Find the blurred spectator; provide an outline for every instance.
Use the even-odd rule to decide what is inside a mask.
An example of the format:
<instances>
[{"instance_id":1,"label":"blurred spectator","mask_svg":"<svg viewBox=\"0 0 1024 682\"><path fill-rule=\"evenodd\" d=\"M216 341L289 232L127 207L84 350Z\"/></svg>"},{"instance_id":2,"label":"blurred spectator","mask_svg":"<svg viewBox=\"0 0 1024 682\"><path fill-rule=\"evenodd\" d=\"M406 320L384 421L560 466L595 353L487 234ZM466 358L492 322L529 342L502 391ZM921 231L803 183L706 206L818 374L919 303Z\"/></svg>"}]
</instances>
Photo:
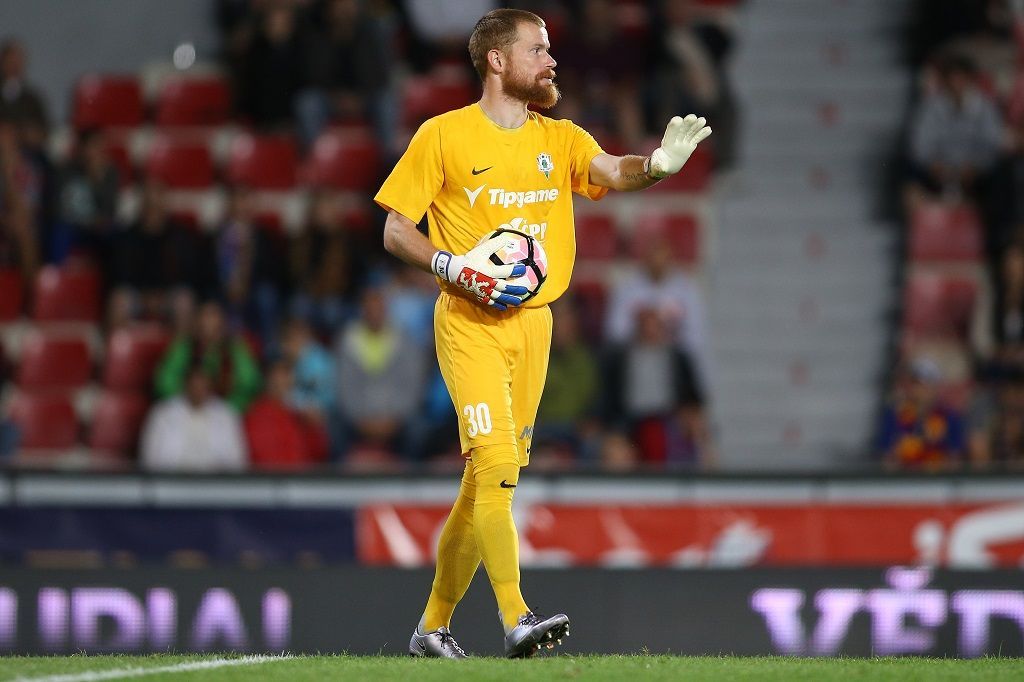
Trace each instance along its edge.
<instances>
[{"instance_id":1,"label":"blurred spectator","mask_svg":"<svg viewBox=\"0 0 1024 682\"><path fill-rule=\"evenodd\" d=\"M671 249L664 237L654 236L646 240L639 271L618 279L612 289L609 299L606 338L612 344L624 345L638 335L638 322L643 318L638 314L642 309L653 308L657 310L661 319L667 324L670 336L693 361L700 385L709 387L711 372L703 298L698 285L689 274L674 267Z\"/></svg>"},{"instance_id":2,"label":"blurred spectator","mask_svg":"<svg viewBox=\"0 0 1024 682\"><path fill-rule=\"evenodd\" d=\"M261 379L258 365L245 341L228 333L224 312L217 302L206 302L199 308L194 333L187 337L177 337L170 344L156 371L155 386L158 398L167 398L178 394L184 389L186 378L191 368L198 365L209 375L214 393L225 399L239 412L243 412L259 390Z\"/></svg>"},{"instance_id":3,"label":"blurred spectator","mask_svg":"<svg viewBox=\"0 0 1024 682\"><path fill-rule=\"evenodd\" d=\"M622 433L613 431L608 433L601 442L600 465L603 470L613 473L625 473L635 470L640 464L639 452L634 444Z\"/></svg>"},{"instance_id":4,"label":"blurred spectator","mask_svg":"<svg viewBox=\"0 0 1024 682\"><path fill-rule=\"evenodd\" d=\"M338 401L345 430L344 449L351 443L400 452L410 458L420 455L420 448L403 428L416 414L422 403L425 375L425 358L423 349L408 346L397 331L389 325L387 303L381 289L371 288L362 295L360 317L349 324L337 338L335 353L338 359L339 383Z\"/></svg>"},{"instance_id":5,"label":"blurred spectator","mask_svg":"<svg viewBox=\"0 0 1024 682\"><path fill-rule=\"evenodd\" d=\"M292 313L309 321L320 334L332 335L350 316L351 301L364 276L364 263L359 254L356 241L346 227L334 199L330 194L321 192L313 197L310 207L308 224L292 244L291 263L292 280L295 293L292 303Z\"/></svg>"},{"instance_id":6,"label":"blurred spectator","mask_svg":"<svg viewBox=\"0 0 1024 682\"><path fill-rule=\"evenodd\" d=\"M253 194L248 188L235 186L231 189L227 214L215 237L216 259L220 291L229 315L236 326L244 324L258 333L264 344L274 345L287 283L287 267L280 255L284 250L284 238L269 228L256 224L254 220L255 210Z\"/></svg>"},{"instance_id":7,"label":"blurred spectator","mask_svg":"<svg viewBox=\"0 0 1024 682\"><path fill-rule=\"evenodd\" d=\"M462 42L458 47L465 49L465 42L469 37L479 18L497 7L494 0L453 0L443 3L437 3L430 0L405 0L405 6L413 30L422 38L435 43Z\"/></svg>"},{"instance_id":8,"label":"blurred spectator","mask_svg":"<svg viewBox=\"0 0 1024 682\"><path fill-rule=\"evenodd\" d=\"M968 35L980 29L984 23L984 3L977 0L914 0L909 15L909 34L904 44L908 50L908 56L912 64L919 67L924 65L929 56L934 54L935 50L947 44L958 37Z\"/></svg>"},{"instance_id":9,"label":"blurred spectator","mask_svg":"<svg viewBox=\"0 0 1024 682\"><path fill-rule=\"evenodd\" d=\"M13 456L17 450L20 437L19 431L17 425L4 413L0 411L0 461Z\"/></svg>"},{"instance_id":10,"label":"blurred spectator","mask_svg":"<svg viewBox=\"0 0 1024 682\"><path fill-rule=\"evenodd\" d=\"M37 127L44 134L48 131L49 123L46 104L39 92L26 80L26 57L24 47L16 40L6 40L0 48L0 121L8 121L19 127L26 125Z\"/></svg>"},{"instance_id":11,"label":"blurred spectator","mask_svg":"<svg viewBox=\"0 0 1024 682\"><path fill-rule=\"evenodd\" d=\"M238 107L241 113L258 126L265 128L278 128L290 125L293 118L294 99L302 84L302 59L295 5L287 0L275 0L268 3L258 16L256 32L249 43L242 60L237 87Z\"/></svg>"},{"instance_id":12,"label":"blurred spectator","mask_svg":"<svg viewBox=\"0 0 1024 682\"><path fill-rule=\"evenodd\" d=\"M564 98L558 109L560 117L569 118L592 132L609 131L615 133L626 148L639 148L644 132L640 93L647 60L646 44L623 31L617 21L615 3L610 0L583 0L575 21L575 27L551 48L558 63L556 70Z\"/></svg>"},{"instance_id":13,"label":"blurred spectator","mask_svg":"<svg viewBox=\"0 0 1024 682\"><path fill-rule=\"evenodd\" d=\"M942 375L938 365L929 358L922 356L913 359L899 374L894 392L884 408L880 440L880 451L885 463L897 467L938 469L945 468L963 459L966 449L963 418L960 412L940 399L938 390Z\"/></svg>"},{"instance_id":14,"label":"blurred spectator","mask_svg":"<svg viewBox=\"0 0 1024 682\"><path fill-rule=\"evenodd\" d=\"M58 262L70 251L84 251L99 263L106 253L117 210L119 183L118 170L108 156L104 131L97 129L91 129L80 132L74 154L62 172L59 185L58 226L56 230L56 248Z\"/></svg>"},{"instance_id":15,"label":"blurred spectator","mask_svg":"<svg viewBox=\"0 0 1024 682\"><path fill-rule=\"evenodd\" d=\"M128 300L133 314L149 319L163 319L167 314L171 299L177 290L186 290L191 297L204 297L213 290L212 276L216 271L213 261L212 248L208 239L171 219L168 215L165 189L157 182L149 179L143 187L140 213L137 221L125 229L115 232L111 241L107 272L108 282L116 291L117 297Z\"/></svg>"},{"instance_id":16,"label":"blurred spectator","mask_svg":"<svg viewBox=\"0 0 1024 682\"><path fill-rule=\"evenodd\" d=\"M409 443L420 444L417 451L408 453L414 459L432 459L436 464L444 466L452 462L460 462L461 447L458 421L452 410L452 400L439 368L436 363L430 363L430 374L426 384L423 405L406 425L409 430Z\"/></svg>"},{"instance_id":17,"label":"blurred spectator","mask_svg":"<svg viewBox=\"0 0 1024 682\"><path fill-rule=\"evenodd\" d=\"M183 377L184 393L165 399L153 407L145 422L142 433L140 463L144 469L155 471L187 471L191 472L240 471L246 468L246 448L239 416L222 400L214 394L210 374L199 364L187 368Z\"/></svg>"},{"instance_id":18,"label":"blurred spectator","mask_svg":"<svg viewBox=\"0 0 1024 682\"><path fill-rule=\"evenodd\" d=\"M703 391L688 356L672 343L668 325L656 308L640 308L636 313L637 318L635 335L631 341L610 350L605 361L604 378L605 423L622 432L632 434L645 461L675 465L709 465L713 457L705 421Z\"/></svg>"},{"instance_id":19,"label":"blurred spectator","mask_svg":"<svg viewBox=\"0 0 1024 682\"><path fill-rule=\"evenodd\" d=\"M404 10L410 31L408 38L408 56L414 69L420 72L428 70L431 65L439 61L463 63L468 38L480 17L497 7L495 0L448 0L444 3L433 0L405 0L399 4L399 10Z\"/></svg>"},{"instance_id":20,"label":"blurred spectator","mask_svg":"<svg viewBox=\"0 0 1024 682\"><path fill-rule=\"evenodd\" d=\"M996 161L1003 138L1003 127L999 113L990 98L977 88L976 67L969 58L953 53L940 58L937 65L935 89L926 95L914 113L910 134L910 179L905 191L905 203L909 210L928 198L959 201L965 198L976 199Z\"/></svg>"},{"instance_id":21,"label":"blurred spectator","mask_svg":"<svg viewBox=\"0 0 1024 682\"><path fill-rule=\"evenodd\" d=\"M282 334L281 347L282 358L290 364L293 374L293 386L288 401L292 408L302 413L309 419L323 423L333 414L336 406L337 390L336 381L337 377L335 359L316 339L308 322L301 318L292 318L287 323Z\"/></svg>"},{"instance_id":22,"label":"blurred spectator","mask_svg":"<svg viewBox=\"0 0 1024 682\"><path fill-rule=\"evenodd\" d=\"M1009 6L1011 0L976 0L979 14L979 23L968 31L964 31L942 46L944 50L970 56L978 70L983 89L992 93L997 99L1002 100L1009 96L1014 86L1014 76L1018 62L1018 47L1014 41L1014 15Z\"/></svg>"},{"instance_id":23,"label":"blurred spectator","mask_svg":"<svg viewBox=\"0 0 1024 682\"><path fill-rule=\"evenodd\" d=\"M715 132L715 157L720 167L730 166L735 159L736 103L728 77L728 59L733 47L733 38L724 21L716 19L712 8L704 7L693 0L662 0L660 21L655 22L657 37L654 60L657 66L653 75L647 79L647 99L653 115L649 125L657 132L674 116L682 112L697 112L708 119Z\"/></svg>"},{"instance_id":24,"label":"blurred spectator","mask_svg":"<svg viewBox=\"0 0 1024 682\"><path fill-rule=\"evenodd\" d=\"M1024 245L1024 116L1009 131L1009 149L999 160L991 174L991 180L987 189L982 198L981 206L988 232L987 239L988 253L992 267L998 268L1001 253L1006 249Z\"/></svg>"},{"instance_id":25,"label":"blurred spectator","mask_svg":"<svg viewBox=\"0 0 1024 682\"><path fill-rule=\"evenodd\" d=\"M244 423L248 442L250 462L254 468L277 469L300 469L325 460L327 453L327 436L322 422L307 420L289 404L295 388L295 378L290 364L284 360L277 360L267 370L266 388L262 396L254 402L245 414Z\"/></svg>"},{"instance_id":26,"label":"blurred spectator","mask_svg":"<svg viewBox=\"0 0 1024 682\"><path fill-rule=\"evenodd\" d=\"M352 121L371 120L375 132L384 147L390 150L398 123L397 103L390 86L391 60L390 38L381 24L358 0L327 0L313 18L313 28L303 42L303 79L306 88L299 96L297 104L299 128L303 143L308 148L332 118Z\"/></svg>"},{"instance_id":27,"label":"blurred spectator","mask_svg":"<svg viewBox=\"0 0 1024 682\"><path fill-rule=\"evenodd\" d=\"M598 429L594 421L599 397L600 373L597 359L589 347L581 341L578 316L574 303L564 297L552 305L554 323L548 370L542 399L538 411L534 441L534 448L552 446L565 448L589 461L597 460L597 451L593 436Z\"/></svg>"},{"instance_id":28,"label":"blurred spectator","mask_svg":"<svg viewBox=\"0 0 1024 682\"><path fill-rule=\"evenodd\" d=\"M258 14L267 3L267 0L215 0L215 21L220 34L222 43L221 47L223 56L234 73L238 73L246 51L255 31L255 21Z\"/></svg>"},{"instance_id":29,"label":"blurred spectator","mask_svg":"<svg viewBox=\"0 0 1024 682\"><path fill-rule=\"evenodd\" d=\"M24 197L18 190L18 178L22 170L22 158L13 128L0 120L0 267L12 267L20 270L27 283L31 282L39 263L39 245L38 232L34 227L30 207Z\"/></svg>"},{"instance_id":30,"label":"blurred spectator","mask_svg":"<svg viewBox=\"0 0 1024 682\"><path fill-rule=\"evenodd\" d=\"M1024 368L1017 366L1005 366L995 376L989 377L989 381L978 388L971 403L968 448L969 460L974 465L984 467L994 464L1016 466L1024 465Z\"/></svg>"},{"instance_id":31,"label":"blurred spectator","mask_svg":"<svg viewBox=\"0 0 1024 682\"><path fill-rule=\"evenodd\" d=\"M52 165L42 152L26 145L22 127L15 126L0 119L0 202L0 211L15 210L19 219L26 220L33 240L40 253L47 253L50 239L50 217L52 213L52 192L53 176Z\"/></svg>"},{"instance_id":32,"label":"blurred spectator","mask_svg":"<svg viewBox=\"0 0 1024 682\"><path fill-rule=\"evenodd\" d=\"M433 344L433 316L435 303L438 297L438 287L433 275L403 264L397 267L387 289L386 295L389 302L390 320L394 327L408 340L419 346L425 347Z\"/></svg>"},{"instance_id":33,"label":"blurred spectator","mask_svg":"<svg viewBox=\"0 0 1024 682\"><path fill-rule=\"evenodd\" d=\"M1017 243L1003 250L999 271L996 278L998 284L995 298L996 312L992 317L996 340L1000 343L1024 344L1024 243Z\"/></svg>"}]
</instances>

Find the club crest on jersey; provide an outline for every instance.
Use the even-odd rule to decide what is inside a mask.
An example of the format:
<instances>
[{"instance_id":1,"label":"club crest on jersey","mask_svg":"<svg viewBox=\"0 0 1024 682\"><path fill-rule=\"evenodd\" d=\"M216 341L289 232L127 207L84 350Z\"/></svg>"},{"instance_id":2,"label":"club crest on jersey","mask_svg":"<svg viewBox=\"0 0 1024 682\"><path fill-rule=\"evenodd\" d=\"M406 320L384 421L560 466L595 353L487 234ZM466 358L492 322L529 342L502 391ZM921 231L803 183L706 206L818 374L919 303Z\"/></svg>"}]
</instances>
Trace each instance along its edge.
<instances>
[{"instance_id":1,"label":"club crest on jersey","mask_svg":"<svg viewBox=\"0 0 1024 682\"><path fill-rule=\"evenodd\" d=\"M550 179L550 174L554 167L550 154L543 152L537 156L538 171L539 170L544 174L546 178Z\"/></svg>"}]
</instances>

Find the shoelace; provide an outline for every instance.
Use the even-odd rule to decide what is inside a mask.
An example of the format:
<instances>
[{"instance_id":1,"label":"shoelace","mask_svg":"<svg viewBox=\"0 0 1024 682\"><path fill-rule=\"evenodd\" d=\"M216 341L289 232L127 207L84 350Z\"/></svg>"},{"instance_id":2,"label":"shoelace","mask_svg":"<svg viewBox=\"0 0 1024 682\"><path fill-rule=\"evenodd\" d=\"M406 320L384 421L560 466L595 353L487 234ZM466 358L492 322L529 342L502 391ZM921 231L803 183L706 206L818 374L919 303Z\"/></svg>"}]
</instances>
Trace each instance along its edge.
<instances>
[{"instance_id":1,"label":"shoelace","mask_svg":"<svg viewBox=\"0 0 1024 682\"><path fill-rule=\"evenodd\" d=\"M528 612L519 618L519 625L535 625L543 621L544 617L537 615L532 612Z\"/></svg>"},{"instance_id":2,"label":"shoelace","mask_svg":"<svg viewBox=\"0 0 1024 682\"><path fill-rule=\"evenodd\" d=\"M439 634L442 648L448 647L460 654L465 655L464 651L457 643L454 638L449 632L442 631L437 634Z\"/></svg>"}]
</instances>

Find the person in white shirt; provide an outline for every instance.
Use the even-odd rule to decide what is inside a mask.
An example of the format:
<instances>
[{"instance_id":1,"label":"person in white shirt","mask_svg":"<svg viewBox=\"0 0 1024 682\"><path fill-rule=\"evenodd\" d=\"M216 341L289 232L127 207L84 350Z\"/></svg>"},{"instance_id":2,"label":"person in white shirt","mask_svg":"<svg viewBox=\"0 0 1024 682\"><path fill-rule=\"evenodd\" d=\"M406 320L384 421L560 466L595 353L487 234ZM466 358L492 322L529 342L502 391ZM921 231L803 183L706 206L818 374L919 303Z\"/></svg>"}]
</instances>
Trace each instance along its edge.
<instances>
[{"instance_id":1,"label":"person in white shirt","mask_svg":"<svg viewBox=\"0 0 1024 682\"><path fill-rule=\"evenodd\" d=\"M674 264L670 246L662 237L650 238L644 250L639 268L617 282L611 290L605 331L607 342L620 345L628 344L637 334L638 312L648 308L656 310L667 325L670 336L678 346L692 357L700 384L708 390L712 383L712 366L707 336L707 325L702 293L698 284L692 276Z\"/></svg>"},{"instance_id":2,"label":"person in white shirt","mask_svg":"<svg viewBox=\"0 0 1024 682\"><path fill-rule=\"evenodd\" d=\"M210 378L198 364L188 371L184 393L160 402L152 409L143 428L140 461L142 468L152 471L207 472L244 470L247 465L247 449L239 417L227 403L214 395Z\"/></svg>"}]
</instances>

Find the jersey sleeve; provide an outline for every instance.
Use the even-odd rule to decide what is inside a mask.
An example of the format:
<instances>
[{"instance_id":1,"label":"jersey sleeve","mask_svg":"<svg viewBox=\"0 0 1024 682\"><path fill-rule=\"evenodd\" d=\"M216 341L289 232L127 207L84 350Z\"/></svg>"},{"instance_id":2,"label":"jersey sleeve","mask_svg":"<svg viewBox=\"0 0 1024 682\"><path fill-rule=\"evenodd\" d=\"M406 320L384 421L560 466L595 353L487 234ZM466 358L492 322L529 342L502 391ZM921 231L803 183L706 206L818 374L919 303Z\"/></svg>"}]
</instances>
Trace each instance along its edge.
<instances>
[{"instance_id":1,"label":"jersey sleeve","mask_svg":"<svg viewBox=\"0 0 1024 682\"><path fill-rule=\"evenodd\" d=\"M595 139L585 130L573 122L570 126L570 150L572 185L572 191L595 201L600 199L608 192L608 188L592 184L590 180L590 164L596 156L604 152Z\"/></svg>"},{"instance_id":2,"label":"jersey sleeve","mask_svg":"<svg viewBox=\"0 0 1024 682\"><path fill-rule=\"evenodd\" d=\"M435 118L423 123L410 142L408 147L374 198L375 202L384 209L396 211L414 222L419 223L427 209L443 185L443 162L441 152L440 127Z\"/></svg>"}]
</instances>

